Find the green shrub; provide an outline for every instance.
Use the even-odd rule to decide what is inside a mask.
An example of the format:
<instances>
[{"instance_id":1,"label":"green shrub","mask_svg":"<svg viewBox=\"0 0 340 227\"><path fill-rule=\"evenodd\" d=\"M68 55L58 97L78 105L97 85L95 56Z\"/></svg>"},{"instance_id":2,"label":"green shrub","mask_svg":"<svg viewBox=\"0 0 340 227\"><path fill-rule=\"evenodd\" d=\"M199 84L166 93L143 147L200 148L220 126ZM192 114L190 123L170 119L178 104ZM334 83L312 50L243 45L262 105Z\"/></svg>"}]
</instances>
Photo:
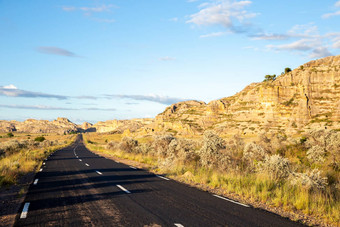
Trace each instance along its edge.
<instances>
[{"instance_id":1,"label":"green shrub","mask_svg":"<svg viewBox=\"0 0 340 227\"><path fill-rule=\"evenodd\" d=\"M9 132L8 134L7 132L7 135L9 138L14 137L13 133Z\"/></svg>"},{"instance_id":2,"label":"green shrub","mask_svg":"<svg viewBox=\"0 0 340 227\"><path fill-rule=\"evenodd\" d=\"M46 140L44 136L39 136L35 138L34 141L40 142L44 142L42 141Z\"/></svg>"},{"instance_id":3,"label":"green shrub","mask_svg":"<svg viewBox=\"0 0 340 227\"><path fill-rule=\"evenodd\" d=\"M272 74L274 75L266 75L264 81L264 82L269 81L274 81L276 78L276 74Z\"/></svg>"},{"instance_id":4,"label":"green shrub","mask_svg":"<svg viewBox=\"0 0 340 227\"><path fill-rule=\"evenodd\" d=\"M285 74L291 72L292 71L291 68L287 67L286 69L285 67Z\"/></svg>"}]
</instances>

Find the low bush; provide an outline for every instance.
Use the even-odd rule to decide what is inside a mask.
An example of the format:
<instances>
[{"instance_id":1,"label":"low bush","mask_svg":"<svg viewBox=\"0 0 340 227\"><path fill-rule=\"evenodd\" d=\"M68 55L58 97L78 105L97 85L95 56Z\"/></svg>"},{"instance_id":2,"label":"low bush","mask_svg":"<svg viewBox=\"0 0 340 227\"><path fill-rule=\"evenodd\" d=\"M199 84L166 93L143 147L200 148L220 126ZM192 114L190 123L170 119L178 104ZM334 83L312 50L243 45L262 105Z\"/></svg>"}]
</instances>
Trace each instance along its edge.
<instances>
[{"instance_id":1,"label":"low bush","mask_svg":"<svg viewBox=\"0 0 340 227\"><path fill-rule=\"evenodd\" d=\"M42 142L47 139L43 136L39 136L35 138L34 141L41 142Z\"/></svg>"}]
</instances>

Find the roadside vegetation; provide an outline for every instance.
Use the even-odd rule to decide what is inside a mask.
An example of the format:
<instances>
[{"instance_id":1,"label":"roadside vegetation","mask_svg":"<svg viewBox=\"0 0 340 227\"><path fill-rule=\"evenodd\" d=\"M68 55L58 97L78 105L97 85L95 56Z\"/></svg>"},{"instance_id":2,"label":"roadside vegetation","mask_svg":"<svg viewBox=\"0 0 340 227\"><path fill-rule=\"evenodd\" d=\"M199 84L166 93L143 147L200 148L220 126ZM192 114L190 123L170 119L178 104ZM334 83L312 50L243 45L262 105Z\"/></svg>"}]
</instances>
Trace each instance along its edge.
<instances>
[{"instance_id":1,"label":"roadside vegetation","mask_svg":"<svg viewBox=\"0 0 340 227\"><path fill-rule=\"evenodd\" d=\"M66 146L72 143L75 139L75 135L51 135L53 134L45 135L38 135L16 134L11 133L2 135L0 139L0 188L12 185L16 183L20 176L22 176L36 170L40 166L42 162L48 155L56 150Z\"/></svg>"},{"instance_id":2,"label":"roadside vegetation","mask_svg":"<svg viewBox=\"0 0 340 227\"><path fill-rule=\"evenodd\" d=\"M90 149L123 159L128 159L147 164L151 170L186 182L195 185L200 184L227 194L249 203L256 204L261 203L273 207L278 207L286 212L293 214L303 213L323 222L337 225L340 220L339 184L340 170L340 131L319 130L311 131L299 138L289 138L284 134L260 135L256 142L246 142L239 135L225 140L211 131L206 131L201 138L192 139L176 137L170 134L159 135L155 136L127 137L120 134L109 135L92 133L85 135L85 141ZM300 219L297 215L296 219Z\"/></svg>"}]
</instances>

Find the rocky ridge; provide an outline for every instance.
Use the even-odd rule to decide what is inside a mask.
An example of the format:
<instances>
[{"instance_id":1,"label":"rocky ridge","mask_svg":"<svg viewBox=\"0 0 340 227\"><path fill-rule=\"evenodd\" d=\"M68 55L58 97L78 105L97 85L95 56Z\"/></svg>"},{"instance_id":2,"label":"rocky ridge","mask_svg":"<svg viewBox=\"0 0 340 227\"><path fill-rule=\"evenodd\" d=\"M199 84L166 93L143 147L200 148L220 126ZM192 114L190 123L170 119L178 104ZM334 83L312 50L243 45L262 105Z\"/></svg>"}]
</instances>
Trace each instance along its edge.
<instances>
[{"instance_id":1,"label":"rocky ridge","mask_svg":"<svg viewBox=\"0 0 340 227\"><path fill-rule=\"evenodd\" d=\"M283 132L291 134L300 133L309 129L319 128L340 129L340 55L311 61L290 72L281 75L274 80L250 84L240 92L232 96L209 102L191 101L179 102L168 107L154 119L111 120L97 123L93 125L86 122L81 125L76 125L65 118L59 118L51 122L43 120L34 120L30 119L23 122L11 121L0 121L0 132L9 132L9 131L46 133L50 132L67 133L74 131L86 132L91 131L96 131L100 133L122 133L126 131L141 134L150 134L167 132L177 134L200 134L206 130L212 129L222 134L246 134L255 135L261 132Z\"/></svg>"},{"instance_id":2,"label":"rocky ridge","mask_svg":"<svg viewBox=\"0 0 340 227\"><path fill-rule=\"evenodd\" d=\"M172 105L156 117L156 121L158 125L163 125L164 129L169 131L174 130L180 126L190 133L199 133L208 129L213 129L223 134L235 133L252 134L256 134L263 130L270 131L284 131L288 133L297 133L307 129L324 127L337 129L340 128L340 56L333 56L309 62L292 71L278 77L274 80L251 84L241 91L233 96L212 101L207 104L195 101L177 103Z\"/></svg>"}]
</instances>

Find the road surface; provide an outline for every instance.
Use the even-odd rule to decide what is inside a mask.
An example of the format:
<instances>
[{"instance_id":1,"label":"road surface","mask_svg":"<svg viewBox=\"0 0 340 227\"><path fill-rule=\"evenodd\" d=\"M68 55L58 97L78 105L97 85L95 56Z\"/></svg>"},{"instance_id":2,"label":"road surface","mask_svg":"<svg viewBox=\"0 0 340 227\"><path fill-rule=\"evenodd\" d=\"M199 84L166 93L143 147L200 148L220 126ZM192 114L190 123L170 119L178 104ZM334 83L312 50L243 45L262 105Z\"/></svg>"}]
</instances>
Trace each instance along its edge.
<instances>
[{"instance_id":1,"label":"road surface","mask_svg":"<svg viewBox=\"0 0 340 227\"><path fill-rule=\"evenodd\" d=\"M87 149L84 145L80 135L75 143L68 147L57 151L46 160L31 186L15 222L15 226L158 226L285 226L300 226L302 225L269 212L240 203L196 189L161 176L98 156Z\"/></svg>"}]
</instances>

